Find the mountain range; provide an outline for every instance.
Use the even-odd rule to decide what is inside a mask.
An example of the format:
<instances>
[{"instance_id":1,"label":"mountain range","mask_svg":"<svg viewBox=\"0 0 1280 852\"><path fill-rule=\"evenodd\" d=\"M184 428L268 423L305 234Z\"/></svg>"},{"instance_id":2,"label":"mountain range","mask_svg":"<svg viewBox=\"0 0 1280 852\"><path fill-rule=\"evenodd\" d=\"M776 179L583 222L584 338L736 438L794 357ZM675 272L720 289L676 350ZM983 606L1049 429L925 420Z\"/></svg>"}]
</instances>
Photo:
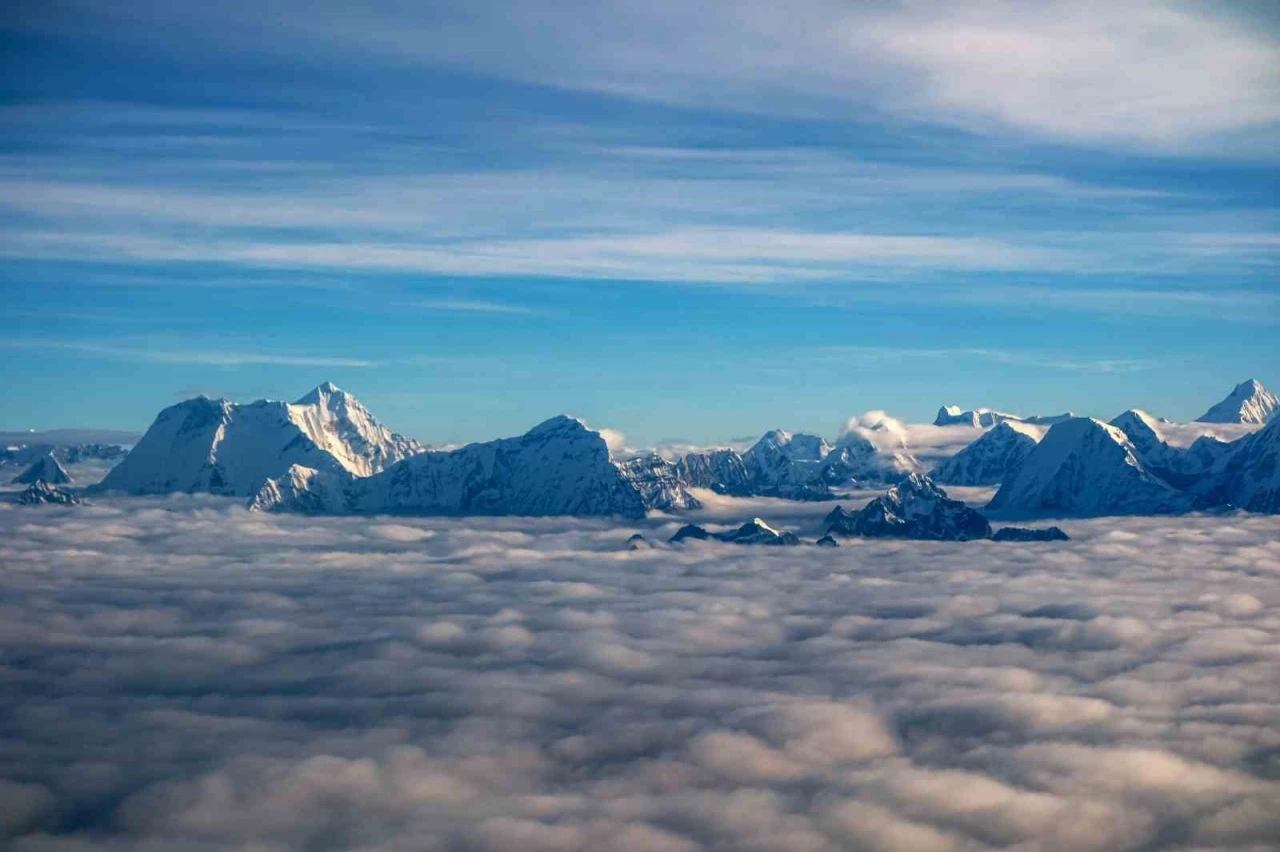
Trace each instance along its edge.
<instances>
[{"instance_id":1,"label":"mountain range","mask_svg":"<svg viewBox=\"0 0 1280 852\"><path fill-rule=\"evenodd\" d=\"M90 492L140 494L202 492L242 497L255 509L299 512L440 515L496 514L641 516L648 510L671 512L700 508L698 488L729 496L827 500L856 489L891 487L926 472L895 421L885 416L850 427L832 443L819 436L774 429L743 451L724 447L665 456L654 453L614 455L600 433L571 417L557 416L516 437L472 444L453 450L432 450L385 427L351 395L326 382L292 403L264 400L246 404L200 397L166 408L128 454ZM942 408L933 428L940 434L960 425L981 431L974 441L932 467L930 478L946 485L999 486L987 509L1010 516L1148 514L1234 506L1264 513L1280 511L1276 453L1280 421L1275 397L1253 380L1239 385L1203 417L1229 418L1254 430L1231 442L1218 439L1206 424L1188 446L1183 439L1188 428L1131 408L1108 423L1069 414L1025 417L986 409Z\"/></svg>"}]
</instances>

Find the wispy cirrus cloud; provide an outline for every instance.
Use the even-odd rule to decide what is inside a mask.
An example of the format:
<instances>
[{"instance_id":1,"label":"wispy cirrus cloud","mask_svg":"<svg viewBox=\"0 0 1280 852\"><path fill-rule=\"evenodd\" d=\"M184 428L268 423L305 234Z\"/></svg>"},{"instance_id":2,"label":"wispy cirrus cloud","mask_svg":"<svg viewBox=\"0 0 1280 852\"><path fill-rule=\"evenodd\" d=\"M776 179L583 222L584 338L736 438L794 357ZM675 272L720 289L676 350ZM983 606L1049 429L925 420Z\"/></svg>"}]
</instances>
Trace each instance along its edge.
<instances>
[{"instance_id":1,"label":"wispy cirrus cloud","mask_svg":"<svg viewBox=\"0 0 1280 852\"><path fill-rule=\"evenodd\" d=\"M0 349L58 352L118 360L157 363L231 367L262 365L310 367L335 367L370 368L382 366L383 361L325 355L286 354L254 351L187 349L170 345L161 346L133 345L78 340L0 339Z\"/></svg>"},{"instance_id":2,"label":"wispy cirrus cloud","mask_svg":"<svg viewBox=\"0 0 1280 852\"><path fill-rule=\"evenodd\" d=\"M446 299L428 299L407 303L407 306L429 311L461 313L527 315L536 315L541 311L533 307L513 303L459 298L450 298Z\"/></svg>"},{"instance_id":3,"label":"wispy cirrus cloud","mask_svg":"<svg viewBox=\"0 0 1280 852\"><path fill-rule=\"evenodd\" d=\"M1068 10L1007 0L962 4L935 2L851 4L806 0L785 5L751 1L728 8L713 2L600 3L568 15L554 3L449 2L411 9L391 1L366 4L358 16L335 14L335 5L309 6L305 15L294 2L276 0L251 6L225 6L198 12L122 6L106 14L122 30L144 19L185 22L194 32L229 32L251 19L272 32L256 49L330 61L336 54L361 63L439 66L540 84L679 105L803 116L856 109L979 132L1022 134L1085 145L1177 151L1233 147L1266 157L1280 113L1280 46L1273 18L1262 11L1178 0L1075 4Z\"/></svg>"}]
</instances>

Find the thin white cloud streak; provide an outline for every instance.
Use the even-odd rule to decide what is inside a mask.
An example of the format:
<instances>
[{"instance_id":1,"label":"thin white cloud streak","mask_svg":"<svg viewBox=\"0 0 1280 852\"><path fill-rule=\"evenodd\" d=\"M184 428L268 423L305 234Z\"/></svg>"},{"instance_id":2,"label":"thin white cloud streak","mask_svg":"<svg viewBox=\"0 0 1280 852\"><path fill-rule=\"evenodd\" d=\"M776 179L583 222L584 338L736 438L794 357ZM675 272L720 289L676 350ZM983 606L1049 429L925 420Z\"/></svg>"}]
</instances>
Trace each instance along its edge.
<instances>
[{"instance_id":1,"label":"thin white cloud streak","mask_svg":"<svg viewBox=\"0 0 1280 852\"><path fill-rule=\"evenodd\" d=\"M1029 351L990 349L970 347L941 347L937 348L830 346L813 351L805 357L807 361L847 365L868 365L890 363L904 358L934 360L972 359L1003 364L1090 374L1106 374L1145 371L1162 366L1166 362L1159 359L1114 358L1106 357L1086 359Z\"/></svg>"},{"instance_id":2,"label":"thin white cloud streak","mask_svg":"<svg viewBox=\"0 0 1280 852\"><path fill-rule=\"evenodd\" d=\"M1072 541L1060 544L849 542L842 549L700 546L629 552L623 542L635 528L660 541L680 522L654 518L635 527L569 519L315 518L253 515L225 500L184 497L104 503L68 511L0 507L0 643L16 680L0 697L14 734L0 756L1 836L16 851L173 852L254 845L327 850L396 848L640 852L771 852L908 849L1133 852L1166 848L1262 849L1275 837L1280 708L1280 521L1246 516L1066 521ZM793 505L785 524L811 535L827 506ZM720 525L773 506L725 500L709 513Z\"/></svg>"},{"instance_id":3,"label":"thin white cloud streak","mask_svg":"<svg viewBox=\"0 0 1280 852\"><path fill-rule=\"evenodd\" d=\"M550 149L570 161L555 170L347 176L309 175L303 182L286 173L274 179L251 167L252 185L227 187L221 158L186 158L173 178L177 185L123 185L111 180L109 167L81 163L83 156L68 156L54 162L12 158L0 183L0 205L16 213L64 221L82 220L219 227L351 227L400 233L464 236L515 230L529 231L638 229L662 224L743 221L749 218L854 209L894 208L906 197L923 197L936 206L941 198L954 204L999 198L1005 205L1067 205L1089 209L1126 203L1136 212L1170 194L1140 188L1096 186L1051 175L893 166L845 158L823 150L660 150L639 159L630 151L572 144L567 150Z\"/></svg>"},{"instance_id":4,"label":"thin white cloud streak","mask_svg":"<svg viewBox=\"0 0 1280 852\"><path fill-rule=\"evenodd\" d=\"M64 340L35 340L12 339L0 341L0 349L64 352L79 355L142 362L232 367L257 365L370 368L382 366L384 362L357 358L279 354L248 351L203 351Z\"/></svg>"},{"instance_id":5,"label":"thin white cloud streak","mask_svg":"<svg viewBox=\"0 0 1280 852\"><path fill-rule=\"evenodd\" d=\"M962 4L935 2L852 4L807 0L781 6L771 3L658 2L641 4L614 1L566 13L553 3L500 3L435 4L429 12L406 12L402 4L368 4L359 15L299 14L292 3L255 4L254 11L288 43L309 45L318 55L357 52L366 60L445 65L498 76L682 105L793 115L829 115L854 108L984 132L1014 132L1074 143L1176 152L1241 150L1266 157L1280 114L1280 52L1274 27L1211 4L1155 0L1116 4L1092 0L1066 8L1004 0Z\"/></svg>"},{"instance_id":6,"label":"thin white cloud streak","mask_svg":"<svg viewBox=\"0 0 1280 852\"><path fill-rule=\"evenodd\" d=\"M763 229L690 228L650 234L458 242L441 245L371 243L206 241L123 235L37 231L9 232L0 239L0 256L11 258L146 262L212 262L284 268L338 269L478 276L532 276L719 283L760 283L782 280L828 279L868 269L911 271L946 269L998 271L1073 267L1069 255L1058 250L1021 247L993 239L849 233L819 233Z\"/></svg>"},{"instance_id":7,"label":"thin white cloud streak","mask_svg":"<svg viewBox=\"0 0 1280 852\"><path fill-rule=\"evenodd\" d=\"M504 302L464 299L430 299L411 302L406 305L429 311L487 314L533 315L540 313L537 308Z\"/></svg>"}]
</instances>

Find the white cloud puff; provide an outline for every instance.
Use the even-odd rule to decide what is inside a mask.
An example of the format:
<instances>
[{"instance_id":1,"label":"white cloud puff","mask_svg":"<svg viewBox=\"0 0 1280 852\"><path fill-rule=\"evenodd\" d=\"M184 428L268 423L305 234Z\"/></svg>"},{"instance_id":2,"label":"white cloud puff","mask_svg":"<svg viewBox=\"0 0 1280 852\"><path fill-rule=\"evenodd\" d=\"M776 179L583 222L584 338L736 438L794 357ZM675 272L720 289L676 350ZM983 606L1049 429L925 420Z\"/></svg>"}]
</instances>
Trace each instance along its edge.
<instances>
[{"instance_id":1,"label":"white cloud puff","mask_svg":"<svg viewBox=\"0 0 1280 852\"><path fill-rule=\"evenodd\" d=\"M324 519L256 515L217 497L107 501L70 510L0 507L0 845L17 850L395 849L692 852L699 850L1146 850L1166 848L1267 849L1280 833L1280 519L1251 516L1063 521L1073 541L1057 544L859 542L837 549L709 546L628 551L623 543L634 530L661 542L673 523L658 516L626 528L576 519ZM811 537L828 506L792 504L787 524Z\"/></svg>"}]
</instances>

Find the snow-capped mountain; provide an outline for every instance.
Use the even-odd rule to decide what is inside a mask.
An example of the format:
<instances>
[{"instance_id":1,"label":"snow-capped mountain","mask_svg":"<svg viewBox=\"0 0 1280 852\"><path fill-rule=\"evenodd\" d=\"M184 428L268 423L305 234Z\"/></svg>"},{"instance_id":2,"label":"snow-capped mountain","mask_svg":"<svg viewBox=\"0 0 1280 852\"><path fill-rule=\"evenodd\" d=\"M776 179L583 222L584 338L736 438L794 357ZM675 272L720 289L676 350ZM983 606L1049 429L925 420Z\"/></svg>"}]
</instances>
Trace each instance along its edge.
<instances>
[{"instance_id":1,"label":"snow-capped mountain","mask_svg":"<svg viewBox=\"0 0 1280 852\"><path fill-rule=\"evenodd\" d=\"M755 518L734 529L719 534L714 537L725 542L739 544L786 545L799 545L799 539L794 533L775 529L759 518Z\"/></svg>"},{"instance_id":2,"label":"snow-capped mountain","mask_svg":"<svg viewBox=\"0 0 1280 852\"><path fill-rule=\"evenodd\" d=\"M370 476L405 458L422 452L425 448L416 441L394 432L382 424L354 397L330 383L325 382L289 406L291 418L319 448L334 456L344 469L357 476Z\"/></svg>"},{"instance_id":3,"label":"snow-capped mountain","mask_svg":"<svg viewBox=\"0 0 1280 852\"><path fill-rule=\"evenodd\" d=\"M800 543L798 538L793 532L776 530L760 518L755 518L734 529L714 534L700 526L693 524L682 526L668 541L677 544L689 540L716 540L729 543L751 545L796 545Z\"/></svg>"},{"instance_id":4,"label":"snow-capped mountain","mask_svg":"<svg viewBox=\"0 0 1280 852\"><path fill-rule=\"evenodd\" d=\"M284 475L295 465L322 472L365 476L421 451L420 445L381 426L356 399L327 383L294 403L263 400L245 405L200 397L166 408L131 451L94 489L139 494L181 492L205 492L246 497L257 492L267 478Z\"/></svg>"},{"instance_id":5,"label":"snow-capped mountain","mask_svg":"<svg viewBox=\"0 0 1280 852\"><path fill-rule=\"evenodd\" d=\"M984 428L990 428L1002 422L1013 421L1034 425L1050 426L1074 417L1071 412L1055 415L1034 415L1026 417L985 408L965 410L953 405L945 405L939 409L933 425L938 426L950 426L959 425Z\"/></svg>"},{"instance_id":6,"label":"snow-capped mountain","mask_svg":"<svg viewBox=\"0 0 1280 852\"><path fill-rule=\"evenodd\" d=\"M28 467L12 480L13 483L22 484L32 484L42 481L51 485L59 485L69 483L73 480L52 453L48 453L34 460Z\"/></svg>"},{"instance_id":7,"label":"snow-capped mountain","mask_svg":"<svg viewBox=\"0 0 1280 852\"><path fill-rule=\"evenodd\" d=\"M675 470L680 481L689 487L709 489L730 496L768 496L800 500L829 499L832 487L852 487L859 484L895 482L919 466L907 451L887 452L879 450L870 440L855 432L848 432L833 446L822 437L776 429L767 432L743 454L727 449L688 453L676 461Z\"/></svg>"},{"instance_id":8,"label":"snow-capped mountain","mask_svg":"<svg viewBox=\"0 0 1280 852\"><path fill-rule=\"evenodd\" d=\"M743 456L744 466L758 493L772 493L783 494L820 483L823 463L831 448L827 441L821 437L776 429L765 433Z\"/></svg>"},{"instance_id":9,"label":"snow-capped mountain","mask_svg":"<svg viewBox=\"0 0 1280 852\"><path fill-rule=\"evenodd\" d=\"M410 457L371 477L357 478L344 471L328 472L294 468L264 484L252 501L252 509L318 512L432 515L557 515L642 517L646 508L643 492L623 466L611 460L605 439L576 419L559 415L537 426L523 436L473 444L451 451L428 451Z\"/></svg>"},{"instance_id":10,"label":"snow-capped mountain","mask_svg":"<svg viewBox=\"0 0 1280 852\"><path fill-rule=\"evenodd\" d=\"M912 474L858 511L851 513L838 506L826 517L826 525L829 533L852 536L961 541L992 537L991 528L986 518L960 501L951 499L925 475Z\"/></svg>"},{"instance_id":11,"label":"snow-capped mountain","mask_svg":"<svg viewBox=\"0 0 1280 852\"><path fill-rule=\"evenodd\" d=\"M56 487L41 479L33 483L16 498L17 503L23 505L75 505L82 502L77 496L65 490Z\"/></svg>"},{"instance_id":12,"label":"snow-capped mountain","mask_svg":"<svg viewBox=\"0 0 1280 852\"><path fill-rule=\"evenodd\" d=\"M26 444L18 443L0 450L0 464L14 464L27 465L45 455L52 454L62 465L71 465L92 460L113 461L124 457L128 453L124 446L118 445L95 443L61 444L40 443L36 444Z\"/></svg>"},{"instance_id":13,"label":"snow-capped mountain","mask_svg":"<svg viewBox=\"0 0 1280 852\"><path fill-rule=\"evenodd\" d=\"M1262 384L1253 378L1237 385L1223 400L1213 406L1200 417L1196 422L1211 423L1233 423L1264 424L1275 418L1280 410L1280 398L1266 390Z\"/></svg>"},{"instance_id":14,"label":"snow-capped mountain","mask_svg":"<svg viewBox=\"0 0 1280 852\"><path fill-rule=\"evenodd\" d=\"M655 454L646 454L617 463L623 474L638 490L645 507L668 512L701 508L702 504L690 493L675 464Z\"/></svg>"},{"instance_id":15,"label":"snow-capped mountain","mask_svg":"<svg viewBox=\"0 0 1280 852\"><path fill-rule=\"evenodd\" d=\"M935 467L929 476L936 482L949 485L970 486L995 485L1007 480L1022 464L1040 439L1041 429L1018 421L1005 420L1001 422L955 455Z\"/></svg>"},{"instance_id":16,"label":"snow-capped mountain","mask_svg":"<svg viewBox=\"0 0 1280 852\"><path fill-rule=\"evenodd\" d=\"M717 449L711 451L687 453L676 461L676 473L680 480L689 487L710 489L718 493L733 496L752 496L753 484L741 454L731 449Z\"/></svg>"},{"instance_id":17,"label":"snow-capped mountain","mask_svg":"<svg viewBox=\"0 0 1280 852\"><path fill-rule=\"evenodd\" d=\"M1162 514L1190 510L1193 500L1153 473L1140 460L1137 448L1120 428L1089 418L1074 418L1051 427L1013 476L1004 483L988 505L988 509L1027 514L1052 513L1086 516L1132 514Z\"/></svg>"},{"instance_id":18,"label":"snow-capped mountain","mask_svg":"<svg viewBox=\"0 0 1280 852\"><path fill-rule=\"evenodd\" d=\"M1207 502L1213 505L1229 505L1260 513L1280 513L1280 418L1276 418L1263 429L1231 443L1218 461L1198 483L1193 490Z\"/></svg>"}]
</instances>

